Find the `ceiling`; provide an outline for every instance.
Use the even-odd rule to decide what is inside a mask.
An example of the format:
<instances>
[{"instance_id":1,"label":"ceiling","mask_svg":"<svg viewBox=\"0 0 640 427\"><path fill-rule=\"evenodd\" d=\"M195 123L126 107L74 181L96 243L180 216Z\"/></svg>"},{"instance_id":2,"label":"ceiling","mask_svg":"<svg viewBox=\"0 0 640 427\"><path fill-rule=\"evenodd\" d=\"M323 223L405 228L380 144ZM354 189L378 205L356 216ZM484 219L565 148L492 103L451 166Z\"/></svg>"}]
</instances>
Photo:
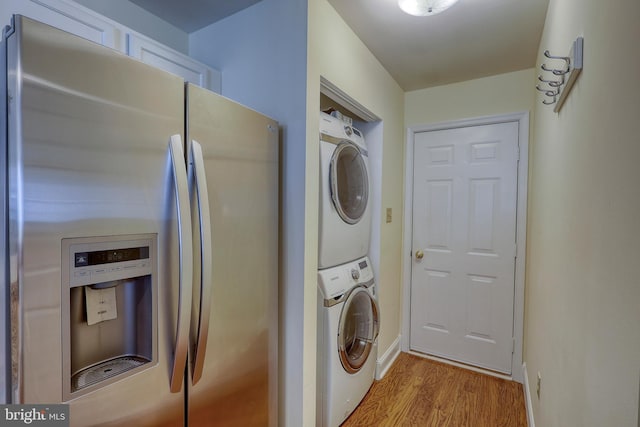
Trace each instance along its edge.
<instances>
[{"instance_id":1,"label":"ceiling","mask_svg":"<svg viewBox=\"0 0 640 427\"><path fill-rule=\"evenodd\" d=\"M396 0L327 0L405 91L451 83L534 67L549 0L461 0L449 9L436 15L423 17L408 16L398 8Z\"/></svg>"},{"instance_id":2,"label":"ceiling","mask_svg":"<svg viewBox=\"0 0 640 427\"><path fill-rule=\"evenodd\" d=\"M425 17L416 17L405 14L398 8L396 0L327 0L335 9L403 89L407 91L467 80L534 67L549 0L461 0L449 9L437 15ZM190 33L254 4L261 0L129 0L186 32Z\"/></svg>"}]
</instances>

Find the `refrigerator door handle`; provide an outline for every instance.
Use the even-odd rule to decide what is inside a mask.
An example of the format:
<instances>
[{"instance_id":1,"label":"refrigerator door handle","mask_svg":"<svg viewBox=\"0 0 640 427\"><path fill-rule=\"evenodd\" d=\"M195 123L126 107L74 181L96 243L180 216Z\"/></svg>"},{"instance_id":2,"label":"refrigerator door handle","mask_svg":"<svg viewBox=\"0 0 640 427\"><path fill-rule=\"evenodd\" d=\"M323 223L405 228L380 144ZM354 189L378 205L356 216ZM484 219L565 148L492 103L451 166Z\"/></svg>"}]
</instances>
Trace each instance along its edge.
<instances>
[{"instance_id":1,"label":"refrigerator door handle","mask_svg":"<svg viewBox=\"0 0 640 427\"><path fill-rule=\"evenodd\" d=\"M192 297L193 266L192 262L193 256L191 220L187 175L182 141L180 135L172 135L169 144L175 192L178 224L179 248L179 300L173 365L170 380L170 392L176 393L181 391L185 370L188 352Z\"/></svg>"},{"instance_id":2,"label":"refrigerator door handle","mask_svg":"<svg viewBox=\"0 0 640 427\"><path fill-rule=\"evenodd\" d=\"M195 179L195 187L199 210L198 215L200 230L201 260L201 295L199 319L192 378L193 386L197 383L202 376L206 352L211 308L212 288L212 250L211 219L210 215L207 185L204 162L201 145L193 139L191 145L192 151L193 167Z\"/></svg>"}]
</instances>

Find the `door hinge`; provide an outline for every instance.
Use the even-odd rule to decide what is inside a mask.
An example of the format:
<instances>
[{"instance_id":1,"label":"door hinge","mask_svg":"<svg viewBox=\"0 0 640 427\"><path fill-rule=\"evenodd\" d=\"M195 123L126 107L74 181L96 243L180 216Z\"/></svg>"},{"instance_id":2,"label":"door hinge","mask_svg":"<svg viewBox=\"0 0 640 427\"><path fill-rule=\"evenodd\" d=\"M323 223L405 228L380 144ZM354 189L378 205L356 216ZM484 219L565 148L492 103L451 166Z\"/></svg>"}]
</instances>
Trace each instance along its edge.
<instances>
[{"instance_id":1,"label":"door hinge","mask_svg":"<svg viewBox=\"0 0 640 427\"><path fill-rule=\"evenodd\" d=\"M515 347L516 341L515 337L512 337L512 353L513 355L515 351Z\"/></svg>"},{"instance_id":2,"label":"door hinge","mask_svg":"<svg viewBox=\"0 0 640 427\"><path fill-rule=\"evenodd\" d=\"M518 144L517 149L517 161L520 161L520 147Z\"/></svg>"}]
</instances>

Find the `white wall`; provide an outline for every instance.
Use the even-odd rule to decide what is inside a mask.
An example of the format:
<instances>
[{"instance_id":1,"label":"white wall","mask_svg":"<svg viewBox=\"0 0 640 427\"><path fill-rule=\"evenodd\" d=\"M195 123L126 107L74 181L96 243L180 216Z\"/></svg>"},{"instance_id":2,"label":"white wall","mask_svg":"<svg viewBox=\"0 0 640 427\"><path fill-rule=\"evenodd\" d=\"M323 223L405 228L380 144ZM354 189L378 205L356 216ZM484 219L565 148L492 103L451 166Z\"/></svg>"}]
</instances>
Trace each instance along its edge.
<instances>
[{"instance_id":1,"label":"white wall","mask_svg":"<svg viewBox=\"0 0 640 427\"><path fill-rule=\"evenodd\" d=\"M543 62L542 52L547 49L556 54L566 54L576 36L584 35L584 70L559 114L537 101L531 157L532 170L529 197L528 265L525 330L525 360L533 391L532 399L536 425L578 427L622 426L631 427L640 425L638 418L640 367L640 284L638 272L640 257L640 182L638 122L640 115L640 2L633 0L606 2L591 0L551 0L537 62ZM535 376L538 371L542 376L540 401L535 394Z\"/></svg>"},{"instance_id":2,"label":"white wall","mask_svg":"<svg viewBox=\"0 0 640 427\"><path fill-rule=\"evenodd\" d=\"M406 127L436 123L454 120L532 110L534 106L535 92L531 89L535 76L534 68L520 71L487 77L469 81L407 92L405 96L405 113L404 122Z\"/></svg>"},{"instance_id":3,"label":"white wall","mask_svg":"<svg viewBox=\"0 0 640 427\"><path fill-rule=\"evenodd\" d=\"M310 276L309 255L305 249L311 231L306 229L307 214L305 179L309 174L306 163L306 60L307 8L306 1L294 0L264 0L255 5L192 34L190 38L190 56L222 71L222 94L276 119L281 123L282 203L280 313L280 424L284 426L301 426L314 425L302 420L313 419L315 404L315 307L317 287L314 274Z\"/></svg>"},{"instance_id":4,"label":"white wall","mask_svg":"<svg viewBox=\"0 0 640 427\"><path fill-rule=\"evenodd\" d=\"M127 0L72 0L136 31L184 54L188 54L188 34L185 32L141 8Z\"/></svg>"}]
</instances>

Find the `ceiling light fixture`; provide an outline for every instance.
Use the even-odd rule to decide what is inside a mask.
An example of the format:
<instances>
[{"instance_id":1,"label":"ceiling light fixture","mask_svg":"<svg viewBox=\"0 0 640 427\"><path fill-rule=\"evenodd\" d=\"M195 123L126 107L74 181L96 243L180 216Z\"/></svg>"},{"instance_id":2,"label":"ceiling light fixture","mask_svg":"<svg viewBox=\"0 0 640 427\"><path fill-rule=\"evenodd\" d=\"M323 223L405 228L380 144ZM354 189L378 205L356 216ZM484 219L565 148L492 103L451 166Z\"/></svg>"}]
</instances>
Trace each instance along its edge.
<instances>
[{"instance_id":1,"label":"ceiling light fixture","mask_svg":"<svg viewBox=\"0 0 640 427\"><path fill-rule=\"evenodd\" d=\"M428 16L437 14L447 9L459 0L398 0L399 7L405 12L411 15L418 16Z\"/></svg>"}]
</instances>

